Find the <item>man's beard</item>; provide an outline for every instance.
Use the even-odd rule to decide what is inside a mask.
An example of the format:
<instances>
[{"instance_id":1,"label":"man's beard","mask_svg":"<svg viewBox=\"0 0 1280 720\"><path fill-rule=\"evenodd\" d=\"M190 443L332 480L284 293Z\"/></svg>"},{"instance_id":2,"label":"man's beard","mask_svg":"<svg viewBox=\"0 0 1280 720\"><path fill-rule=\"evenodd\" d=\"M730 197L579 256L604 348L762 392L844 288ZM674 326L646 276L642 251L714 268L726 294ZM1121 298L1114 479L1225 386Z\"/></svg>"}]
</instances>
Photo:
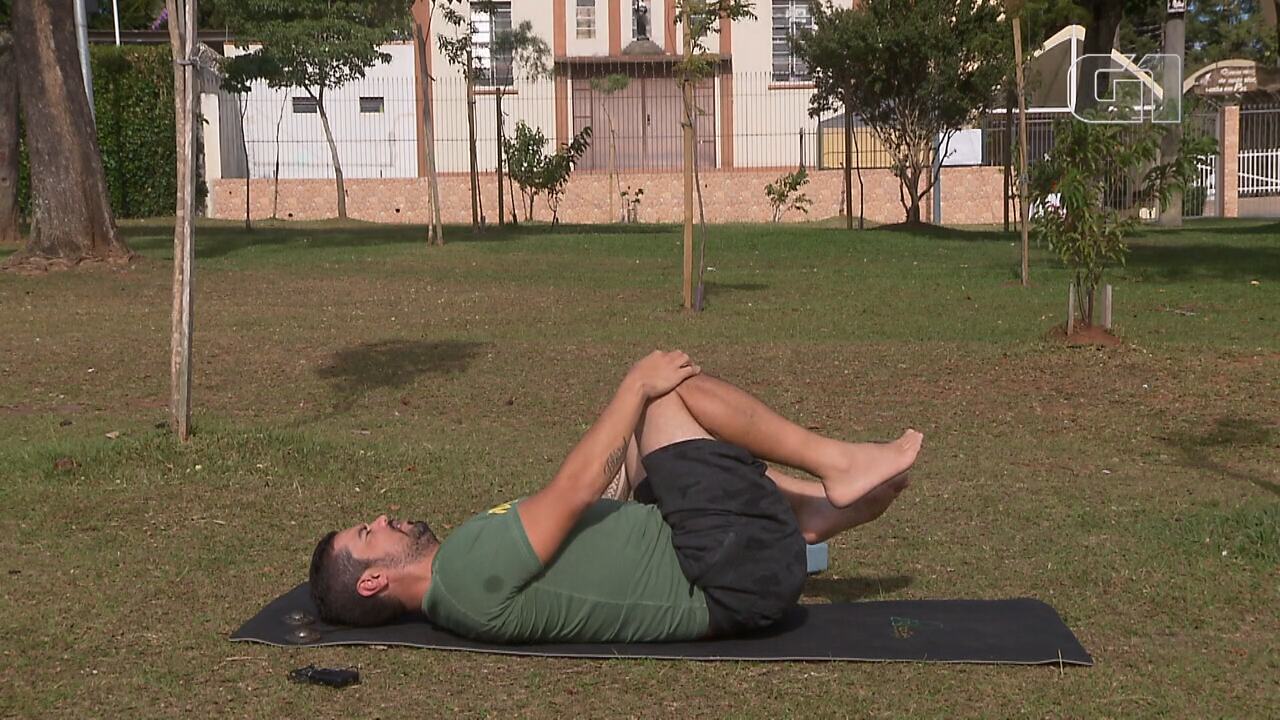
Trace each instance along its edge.
<instances>
[{"instance_id":1,"label":"man's beard","mask_svg":"<svg viewBox=\"0 0 1280 720\"><path fill-rule=\"evenodd\" d=\"M409 565L425 556L428 552L438 544L438 540L427 523L420 521L403 521L406 526L402 531L411 539L411 544L395 557L389 559L388 564L397 567L403 567Z\"/></svg>"}]
</instances>

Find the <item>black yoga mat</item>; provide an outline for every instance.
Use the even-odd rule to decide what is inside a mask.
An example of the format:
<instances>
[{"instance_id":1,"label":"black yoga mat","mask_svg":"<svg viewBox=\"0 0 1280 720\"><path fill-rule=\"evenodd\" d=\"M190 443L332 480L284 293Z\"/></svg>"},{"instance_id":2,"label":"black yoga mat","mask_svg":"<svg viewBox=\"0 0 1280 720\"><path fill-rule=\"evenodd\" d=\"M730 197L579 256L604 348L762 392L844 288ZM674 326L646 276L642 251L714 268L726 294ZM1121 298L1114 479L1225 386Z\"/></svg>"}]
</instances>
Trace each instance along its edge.
<instances>
[{"instance_id":1,"label":"black yoga mat","mask_svg":"<svg viewBox=\"0 0 1280 720\"><path fill-rule=\"evenodd\" d=\"M351 628L328 625L317 620L305 583L271 602L230 637L234 641L252 641L281 646L334 645L402 645L436 649L550 657L784 661L808 660L895 661L1092 665L1092 659L1051 606L1034 599L881 601L797 606L781 621L764 632L738 638L670 643L502 645L471 641L441 630L419 617L376 628Z\"/></svg>"}]
</instances>

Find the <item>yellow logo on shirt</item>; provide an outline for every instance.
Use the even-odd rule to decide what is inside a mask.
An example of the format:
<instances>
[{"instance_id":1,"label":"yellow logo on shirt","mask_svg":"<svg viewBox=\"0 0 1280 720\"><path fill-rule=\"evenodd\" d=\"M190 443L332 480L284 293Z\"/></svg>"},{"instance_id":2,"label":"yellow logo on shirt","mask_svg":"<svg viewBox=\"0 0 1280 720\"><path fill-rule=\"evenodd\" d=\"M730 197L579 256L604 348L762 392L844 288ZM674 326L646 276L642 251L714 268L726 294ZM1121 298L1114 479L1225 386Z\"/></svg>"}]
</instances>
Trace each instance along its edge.
<instances>
[{"instance_id":1,"label":"yellow logo on shirt","mask_svg":"<svg viewBox=\"0 0 1280 720\"><path fill-rule=\"evenodd\" d=\"M487 514L493 515L494 514L500 515L505 514L512 508L512 502L505 502L489 510Z\"/></svg>"}]
</instances>

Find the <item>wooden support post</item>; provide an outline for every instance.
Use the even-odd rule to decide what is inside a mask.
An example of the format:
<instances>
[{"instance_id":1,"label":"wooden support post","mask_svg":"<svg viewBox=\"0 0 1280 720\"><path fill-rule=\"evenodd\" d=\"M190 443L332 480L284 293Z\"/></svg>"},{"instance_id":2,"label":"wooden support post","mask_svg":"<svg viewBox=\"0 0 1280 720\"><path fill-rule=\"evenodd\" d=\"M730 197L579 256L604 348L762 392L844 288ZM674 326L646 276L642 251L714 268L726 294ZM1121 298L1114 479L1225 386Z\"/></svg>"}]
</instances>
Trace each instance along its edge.
<instances>
[{"instance_id":1,"label":"wooden support post","mask_svg":"<svg viewBox=\"0 0 1280 720\"><path fill-rule=\"evenodd\" d=\"M1108 284L1103 287L1102 308L1102 323L1105 330L1110 331L1113 325L1112 319L1113 305L1112 306L1113 294L1112 286Z\"/></svg>"},{"instance_id":2,"label":"wooden support post","mask_svg":"<svg viewBox=\"0 0 1280 720\"><path fill-rule=\"evenodd\" d=\"M1076 301L1076 285L1072 282L1069 286L1066 327L1066 333L1068 337L1074 332L1074 328Z\"/></svg>"},{"instance_id":3,"label":"wooden support post","mask_svg":"<svg viewBox=\"0 0 1280 720\"><path fill-rule=\"evenodd\" d=\"M496 186L498 221L499 226L505 225L504 211L503 180L503 113L502 108L503 90L500 85L496 88L495 99L495 126L497 139L496 170Z\"/></svg>"},{"instance_id":4,"label":"wooden support post","mask_svg":"<svg viewBox=\"0 0 1280 720\"><path fill-rule=\"evenodd\" d=\"M693 85L687 74L682 79L683 104L685 112L683 132L684 180L683 274L682 293L683 307L686 311L693 309L693 254L694 175L693 168L695 147L694 126L695 117ZM689 10L686 4L683 8L682 29L684 37L684 52L686 61L693 53L693 38L689 25Z\"/></svg>"},{"instance_id":5,"label":"wooden support post","mask_svg":"<svg viewBox=\"0 0 1280 720\"><path fill-rule=\"evenodd\" d=\"M197 0L181 0L181 12L178 0L168 0L166 4L169 11L172 52L175 63L176 140L178 148L178 186L174 240L174 264L171 333L171 390L170 405L171 425L180 440L185 442L190 437L191 405L191 357L193 322L192 307L193 294L194 234L196 98L193 48L196 36Z\"/></svg>"},{"instance_id":6,"label":"wooden support post","mask_svg":"<svg viewBox=\"0 0 1280 720\"><path fill-rule=\"evenodd\" d=\"M1027 134L1026 103L1024 76L1022 60L1022 45L1020 16L1015 15L1012 20L1014 35L1016 80L1019 111L1018 115L1019 129L1019 218L1021 241L1021 285L1026 288L1029 284L1029 218L1030 210L1028 202Z\"/></svg>"}]
</instances>

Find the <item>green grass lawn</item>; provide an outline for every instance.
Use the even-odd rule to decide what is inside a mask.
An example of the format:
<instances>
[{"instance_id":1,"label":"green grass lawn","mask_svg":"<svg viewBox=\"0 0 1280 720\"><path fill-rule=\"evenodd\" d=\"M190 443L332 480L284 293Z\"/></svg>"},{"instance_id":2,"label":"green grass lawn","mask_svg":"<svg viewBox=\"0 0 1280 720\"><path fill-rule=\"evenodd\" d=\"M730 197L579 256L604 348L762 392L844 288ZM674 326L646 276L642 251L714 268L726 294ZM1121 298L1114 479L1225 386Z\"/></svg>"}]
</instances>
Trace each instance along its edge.
<instances>
[{"instance_id":1,"label":"green grass lawn","mask_svg":"<svg viewBox=\"0 0 1280 720\"><path fill-rule=\"evenodd\" d=\"M1044 249L1033 254L1033 288L1017 287L1015 237L992 231L846 231L816 227L725 226L710 230L707 312L693 316L679 311L679 234L673 227L524 229L477 238L458 228L445 248L425 248L421 227L321 224L200 226L196 281L195 438L181 447L158 425L167 415L171 238L165 222L129 223L122 229L143 258L129 271L95 268L41 277L0 275L0 670L0 716L455 717L1276 717L1280 700L1280 225L1237 221L1137 236L1128 266L1112 272L1120 348L1068 348L1048 336L1065 314L1067 274ZM832 570L809 583L806 600L1036 596L1054 605L1096 658L1095 668L544 660L396 649L280 649L229 643L226 636L270 599L299 581L320 531L386 512L426 518L444 533L471 514L538 488L595 415L631 360L654 347L678 347L810 427L847 439L886 439L910 424L928 435L912 486L883 519L832 542ZM311 663L361 666L364 684L341 692L287 683L287 670Z\"/></svg>"}]
</instances>

